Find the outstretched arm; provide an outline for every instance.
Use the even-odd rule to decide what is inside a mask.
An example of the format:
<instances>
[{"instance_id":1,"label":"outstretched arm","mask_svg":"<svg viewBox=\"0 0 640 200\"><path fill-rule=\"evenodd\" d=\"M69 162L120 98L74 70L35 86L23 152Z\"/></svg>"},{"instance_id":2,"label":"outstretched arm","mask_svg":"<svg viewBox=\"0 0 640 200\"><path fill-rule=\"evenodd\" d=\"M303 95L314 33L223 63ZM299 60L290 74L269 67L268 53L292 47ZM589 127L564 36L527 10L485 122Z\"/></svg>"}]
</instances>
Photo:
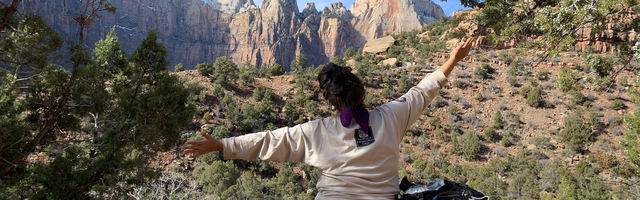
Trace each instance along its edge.
<instances>
[{"instance_id":1,"label":"outstretched arm","mask_svg":"<svg viewBox=\"0 0 640 200\"><path fill-rule=\"evenodd\" d=\"M206 134L202 133L205 138L204 140L187 142L183 149L186 154L191 154L192 158L211 152L218 151L222 151L224 159L262 160L279 161L300 162L304 161L309 152L306 151L309 149L309 142L304 132L310 132L320 123L319 119L305 123L297 125L293 127L285 127L270 131L258 132L235 137L226 138L217 140Z\"/></svg>"},{"instance_id":2,"label":"outstretched arm","mask_svg":"<svg viewBox=\"0 0 640 200\"><path fill-rule=\"evenodd\" d=\"M457 63L469 54L473 42L473 38L469 38L451 51L450 56L447 62L441 66L440 70L436 70L436 71L427 75L421 80L419 84L413 87L405 94L396 100L381 106L383 113L396 125L398 137L402 137L407 129L415 122L422 113L424 108L429 105L432 100L438 95L438 90L447 82L447 78L450 74Z\"/></svg>"},{"instance_id":3,"label":"outstretched arm","mask_svg":"<svg viewBox=\"0 0 640 200\"><path fill-rule=\"evenodd\" d=\"M457 63L468 55L471 49L474 39L473 37L470 37L463 43L450 52L450 54L449 58L446 63L441 66L440 71L441 71L448 77Z\"/></svg>"}]
</instances>

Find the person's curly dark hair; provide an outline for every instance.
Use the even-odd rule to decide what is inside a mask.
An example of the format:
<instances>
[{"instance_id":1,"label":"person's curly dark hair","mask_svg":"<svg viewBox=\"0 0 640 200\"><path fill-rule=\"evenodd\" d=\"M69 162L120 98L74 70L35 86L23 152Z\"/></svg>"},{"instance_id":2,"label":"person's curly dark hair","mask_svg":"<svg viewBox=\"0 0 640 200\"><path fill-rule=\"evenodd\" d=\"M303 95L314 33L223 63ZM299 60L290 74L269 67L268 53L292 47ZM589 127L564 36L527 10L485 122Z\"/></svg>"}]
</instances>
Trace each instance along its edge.
<instances>
[{"instance_id":1,"label":"person's curly dark hair","mask_svg":"<svg viewBox=\"0 0 640 200\"><path fill-rule=\"evenodd\" d=\"M329 103L337 109L342 109L346 107L354 108L365 94L365 90L363 85L359 78L351 72L350 68L338 65L330 62L322 68L321 72L318 75L317 80L319 83L320 90L324 98L329 101Z\"/></svg>"}]
</instances>

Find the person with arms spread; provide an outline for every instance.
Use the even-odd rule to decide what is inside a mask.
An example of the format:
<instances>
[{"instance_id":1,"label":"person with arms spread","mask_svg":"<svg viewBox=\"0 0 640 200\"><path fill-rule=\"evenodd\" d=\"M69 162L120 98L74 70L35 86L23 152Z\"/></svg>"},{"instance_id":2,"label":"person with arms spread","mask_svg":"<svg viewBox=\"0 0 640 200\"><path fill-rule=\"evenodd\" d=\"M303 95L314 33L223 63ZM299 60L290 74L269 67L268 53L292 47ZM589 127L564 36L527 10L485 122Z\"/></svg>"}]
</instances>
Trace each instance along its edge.
<instances>
[{"instance_id":1,"label":"person with arms spread","mask_svg":"<svg viewBox=\"0 0 640 200\"><path fill-rule=\"evenodd\" d=\"M400 150L400 143L405 132L418 118L438 93L439 89L447 82L447 78L457 63L469 54L474 38L469 38L452 51L448 60L440 69L425 76L419 83L399 98L377 107L369 113L362 104L366 90L361 82L348 68L331 63L325 66L319 74L317 80L324 98L335 108L340 111L340 118L328 118L318 119L294 126L217 140L202 132L204 140L187 142L183 148L184 152L195 157L214 151L222 151L224 159L264 160L286 162L303 162L319 169L321 174L316 186L318 190L317 199L394 199L399 192L398 177Z\"/></svg>"}]
</instances>

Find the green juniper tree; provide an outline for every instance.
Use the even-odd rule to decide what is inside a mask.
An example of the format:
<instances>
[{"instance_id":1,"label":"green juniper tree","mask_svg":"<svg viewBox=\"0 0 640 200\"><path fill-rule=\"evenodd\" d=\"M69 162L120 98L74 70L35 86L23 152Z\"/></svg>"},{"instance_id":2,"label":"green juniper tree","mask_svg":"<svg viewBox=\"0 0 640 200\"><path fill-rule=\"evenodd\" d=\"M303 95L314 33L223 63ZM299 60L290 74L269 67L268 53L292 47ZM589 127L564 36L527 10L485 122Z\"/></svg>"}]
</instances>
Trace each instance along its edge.
<instances>
[{"instance_id":1,"label":"green juniper tree","mask_svg":"<svg viewBox=\"0 0 640 200\"><path fill-rule=\"evenodd\" d=\"M399 82L399 87L398 91L402 92L400 93L404 93L406 92L414 85L410 77L409 76L407 71L402 71Z\"/></svg>"},{"instance_id":2,"label":"green juniper tree","mask_svg":"<svg viewBox=\"0 0 640 200\"><path fill-rule=\"evenodd\" d=\"M301 55L296 56L296 58L291 61L290 68L295 74L299 74L304 73L304 68L308 67L308 61L305 55L303 54L299 54Z\"/></svg>"},{"instance_id":3,"label":"green juniper tree","mask_svg":"<svg viewBox=\"0 0 640 200\"><path fill-rule=\"evenodd\" d=\"M354 47L350 47L345 50L344 57L345 59L349 59L355 56L357 52L355 48Z\"/></svg>"},{"instance_id":4,"label":"green juniper tree","mask_svg":"<svg viewBox=\"0 0 640 200\"><path fill-rule=\"evenodd\" d=\"M259 71L258 67L254 65L249 62L245 62L243 65L243 66L239 71L239 78L244 85L250 85L254 83L255 82L255 78L259 76Z\"/></svg>"},{"instance_id":5,"label":"green juniper tree","mask_svg":"<svg viewBox=\"0 0 640 200\"><path fill-rule=\"evenodd\" d=\"M504 119L501 112L499 111L498 110L494 116L493 121L493 126L494 128L499 130L504 128L507 124L507 123Z\"/></svg>"},{"instance_id":6,"label":"green juniper tree","mask_svg":"<svg viewBox=\"0 0 640 200\"><path fill-rule=\"evenodd\" d=\"M185 70L184 67L185 66L181 63L178 63L178 64L174 66L174 72L180 72Z\"/></svg>"},{"instance_id":7,"label":"green juniper tree","mask_svg":"<svg viewBox=\"0 0 640 200\"><path fill-rule=\"evenodd\" d=\"M592 131L590 123L584 119L581 112L576 112L568 118L565 122L565 126L563 130L559 134L560 138L567 146L567 148L575 152L580 152L584 149L586 145L592 138Z\"/></svg>"},{"instance_id":8,"label":"green juniper tree","mask_svg":"<svg viewBox=\"0 0 640 200\"><path fill-rule=\"evenodd\" d=\"M33 15L18 17L17 29L3 32L0 50L10 59L1 61L10 64L12 68L0 68L0 106L2 122L0 129L0 156L7 161L0 164L0 198L18 199L25 198L71 199L82 198L98 198L101 194L109 192L116 196L125 195L134 183L143 183L156 173L148 167L148 159L158 151L167 150L176 145L179 139L179 130L190 123L194 112L193 106L187 104L189 93L182 80L168 72L167 51L157 40L156 34L152 31L130 58L122 52L113 28L104 40L96 43L92 56L82 47L83 33L98 12L114 9L106 1L98 0L82 1L88 6L80 14L80 39L71 48L71 68L50 63L49 56L61 46L61 41L55 32L48 27L40 17ZM37 163L25 162L26 156L41 152L49 156L50 162ZM33 53L26 55L18 51L28 51ZM10 76L16 71L21 74ZM32 61L23 63L22 59Z\"/></svg>"},{"instance_id":9,"label":"green juniper tree","mask_svg":"<svg viewBox=\"0 0 640 200\"><path fill-rule=\"evenodd\" d=\"M233 82L239 78L239 70L237 66L233 61L228 58L223 56L224 57L218 57L214 63L213 66L213 72L212 77L215 81L215 83L220 84L225 87L229 87Z\"/></svg>"},{"instance_id":10,"label":"green juniper tree","mask_svg":"<svg viewBox=\"0 0 640 200\"><path fill-rule=\"evenodd\" d=\"M213 66L210 64L206 62L204 62L196 65L196 69L200 75L206 76L210 76L212 74L213 70Z\"/></svg>"},{"instance_id":11,"label":"green juniper tree","mask_svg":"<svg viewBox=\"0 0 640 200\"><path fill-rule=\"evenodd\" d=\"M285 68L281 65L276 63L270 68L269 72L271 76L279 76L285 74L286 72Z\"/></svg>"}]
</instances>

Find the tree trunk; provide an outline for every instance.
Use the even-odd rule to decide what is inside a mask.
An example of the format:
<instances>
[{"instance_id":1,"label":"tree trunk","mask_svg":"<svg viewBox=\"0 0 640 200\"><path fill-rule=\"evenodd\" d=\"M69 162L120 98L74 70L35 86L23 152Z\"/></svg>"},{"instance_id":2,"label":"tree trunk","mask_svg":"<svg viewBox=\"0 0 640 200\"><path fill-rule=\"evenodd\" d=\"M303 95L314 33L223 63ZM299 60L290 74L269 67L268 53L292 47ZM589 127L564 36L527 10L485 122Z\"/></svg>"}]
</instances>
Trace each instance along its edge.
<instances>
[{"instance_id":1,"label":"tree trunk","mask_svg":"<svg viewBox=\"0 0 640 200\"><path fill-rule=\"evenodd\" d=\"M0 9L6 9L2 16L0 16L0 33L2 33L6 27L5 24L7 23L6 19L8 19L15 14L16 11L17 13L18 8L21 3L22 0L13 0L11 4ZM2 38L2 34L0 34L0 39Z\"/></svg>"}]
</instances>

